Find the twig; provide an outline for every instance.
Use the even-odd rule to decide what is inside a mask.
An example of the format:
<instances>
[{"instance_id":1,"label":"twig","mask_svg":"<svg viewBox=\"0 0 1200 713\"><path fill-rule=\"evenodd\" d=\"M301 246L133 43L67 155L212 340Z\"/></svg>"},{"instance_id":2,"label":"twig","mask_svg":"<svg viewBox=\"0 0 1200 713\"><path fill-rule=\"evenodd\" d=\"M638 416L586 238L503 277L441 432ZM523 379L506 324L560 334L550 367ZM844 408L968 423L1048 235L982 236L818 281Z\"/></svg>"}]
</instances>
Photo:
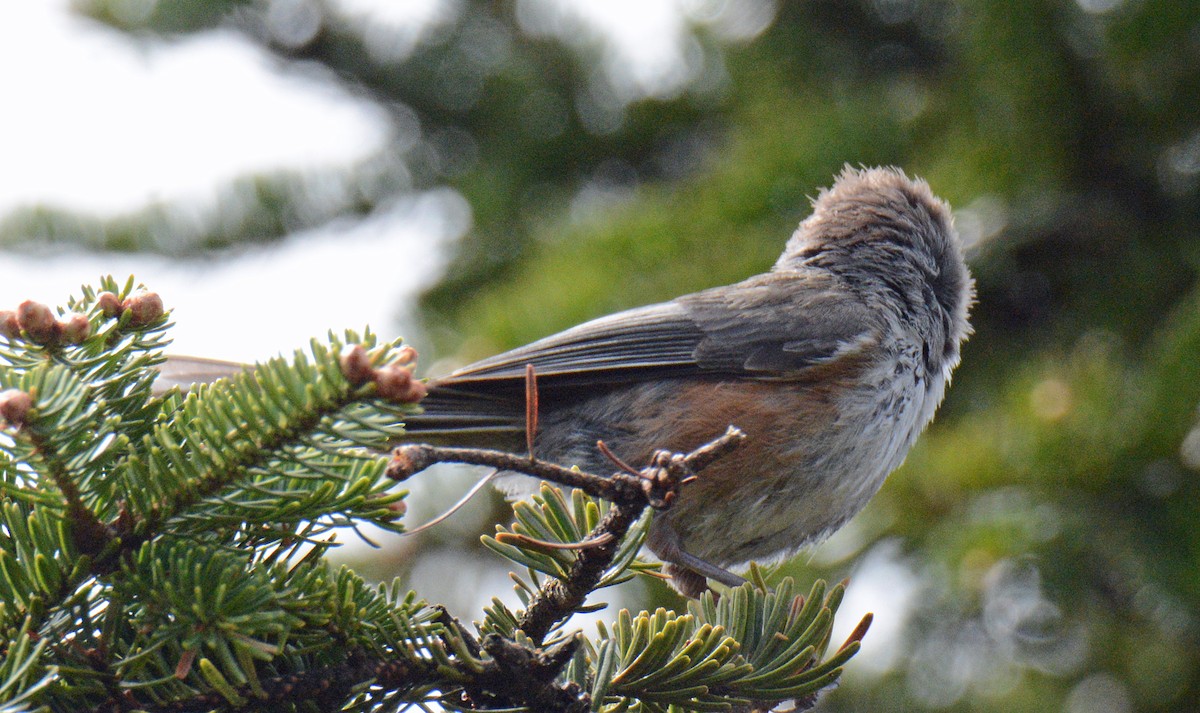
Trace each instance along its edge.
<instances>
[{"instance_id":1,"label":"twig","mask_svg":"<svg viewBox=\"0 0 1200 713\"><path fill-rule=\"evenodd\" d=\"M591 698L573 682L556 683L558 675L575 654L580 642L577 636L544 650L527 648L493 632L483 639L482 646L491 657L493 664L490 668L489 693L500 696L507 703L527 706L532 710L548 713L586 713L591 710Z\"/></svg>"},{"instance_id":2,"label":"twig","mask_svg":"<svg viewBox=\"0 0 1200 713\"><path fill-rule=\"evenodd\" d=\"M723 435L685 455L661 450L654 454L651 464L634 475L619 471L608 476L599 476L536 459L488 449L434 446L426 444L408 444L396 448L386 474L395 480L402 481L438 463L452 462L493 467L499 470L519 472L562 486L579 489L593 496L616 502L638 502L658 508L668 507L670 498L667 494L677 489L679 485L734 449L746 438L744 432L731 425Z\"/></svg>"},{"instance_id":3,"label":"twig","mask_svg":"<svg viewBox=\"0 0 1200 713\"><path fill-rule=\"evenodd\" d=\"M744 433L732 426L722 436L685 455L666 451L656 451L649 465L639 471L625 472L632 469L617 463L622 470L604 477L525 457L484 449L439 447L419 444L402 446L395 451L387 473L400 481L439 462L460 462L524 473L564 486L577 488L591 495L611 501L612 507L584 541L590 545L580 550L565 579L547 579L532 598L517 626L539 646L556 624L572 615L583 603L610 565L622 540L647 506L663 510L671 505L679 488L694 478L695 474L738 446L745 438Z\"/></svg>"},{"instance_id":4,"label":"twig","mask_svg":"<svg viewBox=\"0 0 1200 713\"><path fill-rule=\"evenodd\" d=\"M113 539L115 535L84 502L80 489L72 478L66 465L50 441L37 429L27 429L29 441L45 463L50 476L60 491L67 505L68 522L73 543L81 553L93 556L99 555Z\"/></svg>"},{"instance_id":5,"label":"twig","mask_svg":"<svg viewBox=\"0 0 1200 713\"><path fill-rule=\"evenodd\" d=\"M500 470L520 472L555 484L579 489L592 495L613 501L638 500L643 487L637 479L623 473L608 477L602 477L524 456L486 449L435 446L424 444L406 444L395 449L386 475L401 482L435 464L449 462L493 467Z\"/></svg>"},{"instance_id":6,"label":"twig","mask_svg":"<svg viewBox=\"0 0 1200 713\"><path fill-rule=\"evenodd\" d=\"M527 453L530 459L535 458L534 444L538 428L539 406L539 400L536 371L532 364L527 364L525 374L525 405L526 409L525 420Z\"/></svg>"},{"instance_id":7,"label":"twig","mask_svg":"<svg viewBox=\"0 0 1200 713\"><path fill-rule=\"evenodd\" d=\"M442 675L435 664L397 658L383 660L366 656L360 652L351 652L344 663L314 669L301 673L262 679L259 684L266 697L261 699L247 683L236 688L247 701L246 710L257 711L275 710L288 704L304 701L322 701L329 705L340 705L353 687L371 679L380 687L401 691L442 682ZM113 701L99 707L98 711L111 711L142 710L154 713L189 713L227 708L230 704L220 693L204 693L176 701L153 704L147 702ZM127 707L131 703L136 703L136 707Z\"/></svg>"},{"instance_id":8,"label":"twig","mask_svg":"<svg viewBox=\"0 0 1200 713\"><path fill-rule=\"evenodd\" d=\"M479 658L485 651L491 658L480 671L464 667L460 671L468 679L458 694L473 706L501 707L522 706L547 713L584 713L590 710L590 697L572 683L559 684L555 681L563 668L569 663L579 644L579 638L573 638L546 649L531 649L496 634L489 634L481 642L444 608L439 607L440 611L436 620L461 640L470 654Z\"/></svg>"},{"instance_id":9,"label":"twig","mask_svg":"<svg viewBox=\"0 0 1200 713\"><path fill-rule=\"evenodd\" d=\"M631 475L639 476L639 472L621 459L613 452L603 440L598 440L596 444L597 449L611 462L622 471Z\"/></svg>"}]
</instances>

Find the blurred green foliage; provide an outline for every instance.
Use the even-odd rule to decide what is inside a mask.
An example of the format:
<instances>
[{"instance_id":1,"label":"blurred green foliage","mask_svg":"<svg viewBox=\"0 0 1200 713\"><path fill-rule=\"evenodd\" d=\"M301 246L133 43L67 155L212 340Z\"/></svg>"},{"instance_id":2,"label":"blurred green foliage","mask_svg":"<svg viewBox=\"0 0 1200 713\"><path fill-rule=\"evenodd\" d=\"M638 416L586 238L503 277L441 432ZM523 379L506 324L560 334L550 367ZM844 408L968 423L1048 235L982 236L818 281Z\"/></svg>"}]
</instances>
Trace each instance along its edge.
<instances>
[{"instance_id":1,"label":"blurred green foliage","mask_svg":"<svg viewBox=\"0 0 1200 713\"><path fill-rule=\"evenodd\" d=\"M1200 418L1200 239L1200 3L1121 0L881 0L730 3L691 1L693 79L677 88L629 93L599 68L603 49L549 2L447 2L442 19L412 44L383 42L318 0L300 2L320 19L310 33L283 33L270 12L290 3L159 0L131 17L124 0L90 0L84 10L139 37L236 27L300 73L315 65L392 112L402 149L347 179L360 188L328 211L298 210L306 195L286 175L254 177L242 224L195 231L193 242L169 247L182 253L252 239L264 240L339 215L366 215L397 193L448 184L469 199L475 220L447 276L422 301L428 330L439 350L466 360L507 348L599 314L746 277L769 266L817 192L844 164L896 164L922 177L955 206L979 287L973 336L942 414L902 469L829 553L785 568L803 580L852 573L855 561L885 561L912 577L891 665L875 673L854 672L821 705L826 711L1186 711L1200 699ZM66 235L62 217L33 211L5 219L0 235ZM145 249L135 217L88 229L95 245ZM720 22L767 8L775 20L758 36L730 41ZM158 232L171 232L170 213L161 213Z\"/></svg>"}]
</instances>

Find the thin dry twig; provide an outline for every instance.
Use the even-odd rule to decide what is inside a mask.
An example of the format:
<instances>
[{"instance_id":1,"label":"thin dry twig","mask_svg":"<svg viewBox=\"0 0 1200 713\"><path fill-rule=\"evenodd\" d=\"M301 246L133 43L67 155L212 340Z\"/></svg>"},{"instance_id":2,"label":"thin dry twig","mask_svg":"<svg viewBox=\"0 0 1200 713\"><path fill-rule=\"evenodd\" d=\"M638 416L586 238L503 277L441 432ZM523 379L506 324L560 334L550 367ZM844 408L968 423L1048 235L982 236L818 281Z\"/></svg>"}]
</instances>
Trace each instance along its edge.
<instances>
[{"instance_id":1,"label":"thin dry twig","mask_svg":"<svg viewBox=\"0 0 1200 713\"><path fill-rule=\"evenodd\" d=\"M539 402L536 371L532 364L527 364L525 375L525 400L526 412L525 416L527 453L530 459L535 458L534 444L538 428Z\"/></svg>"},{"instance_id":2,"label":"thin dry twig","mask_svg":"<svg viewBox=\"0 0 1200 713\"><path fill-rule=\"evenodd\" d=\"M498 470L522 473L565 487L576 488L590 495L614 502L639 502L658 508L666 507L667 493L675 490L709 465L735 448L746 438L744 432L731 425L723 435L687 454L659 451L654 454L650 465L634 473L616 472L604 477L538 459L490 449L436 446L425 444L406 444L395 449L386 474L396 481L402 481L438 463L460 463L492 467Z\"/></svg>"},{"instance_id":3,"label":"thin dry twig","mask_svg":"<svg viewBox=\"0 0 1200 713\"><path fill-rule=\"evenodd\" d=\"M654 454L649 465L636 472L617 461L619 471L607 476L600 476L526 457L484 449L440 447L420 444L402 446L396 450L388 467L388 475L400 481L438 462L459 462L524 473L563 486L575 488L612 502L611 508L584 541L590 546L580 549L565 579L547 578L531 599L517 626L539 646L557 624L575 613L611 564L622 539L647 506L657 509L669 509L680 487L694 479L697 473L738 446L746 438L743 432L732 426L723 435L687 454L659 451Z\"/></svg>"}]
</instances>

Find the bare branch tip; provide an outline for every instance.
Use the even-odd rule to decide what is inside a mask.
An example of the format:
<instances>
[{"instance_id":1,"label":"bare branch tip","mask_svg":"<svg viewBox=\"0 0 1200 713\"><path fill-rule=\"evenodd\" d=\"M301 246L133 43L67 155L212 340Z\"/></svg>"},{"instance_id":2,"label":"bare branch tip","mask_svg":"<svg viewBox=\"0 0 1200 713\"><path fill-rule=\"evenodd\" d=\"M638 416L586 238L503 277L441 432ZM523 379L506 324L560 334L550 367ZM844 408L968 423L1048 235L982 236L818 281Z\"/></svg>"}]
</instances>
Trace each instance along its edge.
<instances>
[{"instance_id":1,"label":"bare branch tip","mask_svg":"<svg viewBox=\"0 0 1200 713\"><path fill-rule=\"evenodd\" d=\"M385 474L393 480L402 482L432 465L433 461L429 458L429 447L419 444L411 444L398 447L393 451L391 460L385 470Z\"/></svg>"},{"instance_id":2,"label":"bare branch tip","mask_svg":"<svg viewBox=\"0 0 1200 713\"><path fill-rule=\"evenodd\" d=\"M630 475L638 477L642 477L641 473L630 465L618 457L607 445L603 440L597 440L596 445L597 449L611 462L622 471Z\"/></svg>"}]
</instances>

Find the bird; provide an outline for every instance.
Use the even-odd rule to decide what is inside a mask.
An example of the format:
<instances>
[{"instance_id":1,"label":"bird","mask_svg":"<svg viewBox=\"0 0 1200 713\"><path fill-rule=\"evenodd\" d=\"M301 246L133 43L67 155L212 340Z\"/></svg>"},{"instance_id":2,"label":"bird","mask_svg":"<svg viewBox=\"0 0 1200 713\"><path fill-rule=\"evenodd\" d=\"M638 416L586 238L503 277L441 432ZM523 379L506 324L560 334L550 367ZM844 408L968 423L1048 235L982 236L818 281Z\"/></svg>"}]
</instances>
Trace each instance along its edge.
<instances>
[{"instance_id":1,"label":"bird","mask_svg":"<svg viewBox=\"0 0 1200 713\"><path fill-rule=\"evenodd\" d=\"M799 224L771 269L742 281L601 317L430 380L420 413L405 419L405 441L490 448L518 453L526 451L526 379L531 366L537 378L538 429L532 438L539 458L597 473L611 472L613 464L598 443L627 463L646 463L658 449L687 453L735 425L747 435L743 446L706 468L651 524L645 546L665 564L673 586L686 596L698 597L712 580L732 587L745 581L731 571L750 563L780 561L826 539L862 509L903 460L940 405L969 334L974 286L948 204L933 195L927 183L894 167L846 168L812 200L812 213ZM175 359L166 366L180 382L207 373L204 360Z\"/></svg>"}]
</instances>

